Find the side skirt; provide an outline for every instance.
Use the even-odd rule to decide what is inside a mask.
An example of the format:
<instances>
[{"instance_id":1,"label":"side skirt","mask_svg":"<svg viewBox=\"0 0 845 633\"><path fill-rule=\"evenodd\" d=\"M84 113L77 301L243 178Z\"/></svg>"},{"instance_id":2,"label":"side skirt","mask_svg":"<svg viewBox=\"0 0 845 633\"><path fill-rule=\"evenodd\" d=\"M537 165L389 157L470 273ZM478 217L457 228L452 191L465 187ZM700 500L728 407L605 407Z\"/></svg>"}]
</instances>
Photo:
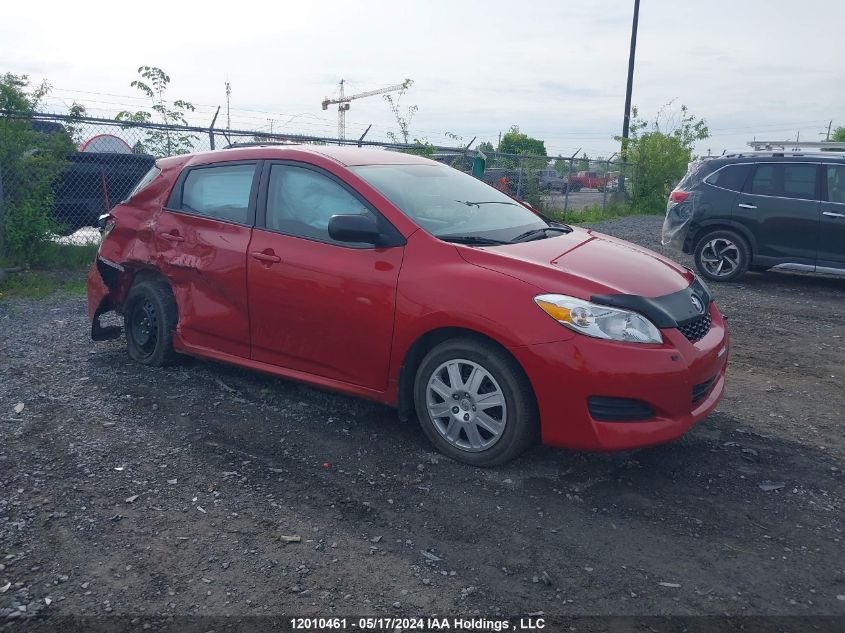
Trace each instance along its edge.
<instances>
[{"instance_id":1,"label":"side skirt","mask_svg":"<svg viewBox=\"0 0 845 633\"><path fill-rule=\"evenodd\" d=\"M186 345L177 333L174 337L174 347L177 352L234 365L248 369L307 384L311 386L317 387L394 406L385 391L378 391L357 385L287 368L228 354L203 347Z\"/></svg>"}]
</instances>

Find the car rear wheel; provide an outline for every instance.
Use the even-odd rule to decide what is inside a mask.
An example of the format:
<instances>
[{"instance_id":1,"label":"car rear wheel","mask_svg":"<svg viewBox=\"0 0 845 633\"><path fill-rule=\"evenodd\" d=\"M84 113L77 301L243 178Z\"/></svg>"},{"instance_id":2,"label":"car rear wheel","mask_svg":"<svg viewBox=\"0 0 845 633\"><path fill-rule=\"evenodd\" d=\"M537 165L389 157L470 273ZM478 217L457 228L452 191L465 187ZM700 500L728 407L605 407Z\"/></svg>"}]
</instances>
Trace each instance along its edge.
<instances>
[{"instance_id":1,"label":"car rear wheel","mask_svg":"<svg viewBox=\"0 0 845 633\"><path fill-rule=\"evenodd\" d=\"M731 281L739 277L747 271L750 263L750 251L744 239L739 235L731 231L716 231L706 235L698 241L694 254L695 264L700 273L708 280L720 282Z\"/></svg>"},{"instance_id":2,"label":"car rear wheel","mask_svg":"<svg viewBox=\"0 0 845 633\"><path fill-rule=\"evenodd\" d=\"M537 440L539 427L536 403L528 380L516 362L500 348L485 341L467 338L444 341L430 351L419 366L415 382L415 405L418 418L427 437L441 452L458 461L477 466L492 466L512 460Z\"/></svg>"},{"instance_id":3,"label":"car rear wheel","mask_svg":"<svg viewBox=\"0 0 845 633\"><path fill-rule=\"evenodd\" d=\"M172 346L172 338L177 322L177 310L175 300L168 284L163 280L147 279L138 282L133 285L128 295L124 311L125 326L128 354L134 360L145 365L158 366L170 365L178 361L179 357Z\"/></svg>"}]
</instances>

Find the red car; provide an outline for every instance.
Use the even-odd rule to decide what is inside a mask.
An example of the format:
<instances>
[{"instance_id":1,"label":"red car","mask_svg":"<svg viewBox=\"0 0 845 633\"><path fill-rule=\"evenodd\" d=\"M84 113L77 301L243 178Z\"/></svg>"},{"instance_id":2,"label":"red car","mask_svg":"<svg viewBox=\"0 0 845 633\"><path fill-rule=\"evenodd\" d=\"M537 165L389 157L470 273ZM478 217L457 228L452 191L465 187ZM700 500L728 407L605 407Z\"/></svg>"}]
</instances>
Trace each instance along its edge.
<instances>
[{"instance_id":1,"label":"red car","mask_svg":"<svg viewBox=\"0 0 845 633\"><path fill-rule=\"evenodd\" d=\"M714 409L724 390L729 333L708 289L690 270L627 242L554 222L475 178L425 158L393 152L319 146L240 148L159 160L126 200L105 219L103 240L88 279L89 314L94 340L118 337L121 328L100 326L100 314L114 310L123 316L129 356L146 365L165 365L185 354L217 360L396 406L402 419L415 414L429 440L448 457L483 467L511 460L538 439L552 446L592 450L629 449L673 440Z\"/></svg>"}]
</instances>

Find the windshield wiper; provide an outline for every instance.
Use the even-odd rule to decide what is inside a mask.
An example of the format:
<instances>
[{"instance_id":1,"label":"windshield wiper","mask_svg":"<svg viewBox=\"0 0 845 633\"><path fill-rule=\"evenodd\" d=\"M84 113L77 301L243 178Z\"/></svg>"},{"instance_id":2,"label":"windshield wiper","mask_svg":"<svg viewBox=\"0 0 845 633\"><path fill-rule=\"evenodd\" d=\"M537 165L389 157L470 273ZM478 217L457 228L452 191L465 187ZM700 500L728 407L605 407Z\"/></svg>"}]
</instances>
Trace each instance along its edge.
<instances>
[{"instance_id":1,"label":"windshield wiper","mask_svg":"<svg viewBox=\"0 0 845 633\"><path fill-rule=\"evenodd\" d=\"M485 246L502 245L512 243L510 242L477 236L469 235L448 235L446 236L438 236L438 238L446 242L470 245Z\"/></svg>"},{"instance_id":2,"label":"windshield wiper","mask_svg":"<svg viewBox=\"0 0 845 633\"><path fill-rule=\"evenodd\" d=\"M571 227L564 225L553 225L531 230L517 236L511 240L512 243L532 240L546 237L546 231L556 231L564 233L568 233L572 231Z\"/></svg>"},{"instance_id":3,"label":"windshield wiper","mask_svg":"<svg viewBox=\"0 0 845 633\"><path fill-rule=\"evenodd\" d=\"M505 204L507 205L520 206L515 203L507 201L471 201L455 200L455 202L469 206L477 206L489 204Z\"/></svg>"}]
</instances>

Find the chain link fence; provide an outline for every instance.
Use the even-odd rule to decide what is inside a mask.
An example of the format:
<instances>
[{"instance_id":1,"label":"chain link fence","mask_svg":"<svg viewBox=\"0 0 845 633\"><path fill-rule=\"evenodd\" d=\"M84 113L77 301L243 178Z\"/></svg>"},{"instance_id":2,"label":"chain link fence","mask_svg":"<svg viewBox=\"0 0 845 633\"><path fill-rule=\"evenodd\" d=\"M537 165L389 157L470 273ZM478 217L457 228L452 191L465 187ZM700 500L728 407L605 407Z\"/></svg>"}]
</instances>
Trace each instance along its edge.
<instances>
[{"instance_id":1,"label":"chain link fence","mask_svg":"<svg viewBox=\"0 0 845 633\"><path fill-rule=\"evenodd\" d=\"M480 153L485 159L485 169L482 177L485 182L510 195L527 202L540 211L559 219L571 218L587 209L606 211L625 200L625 193L636 179L636 168L622 160L554 157L523 154L508 154L497 152ZM477 150L450 157L446 154L435 154L435 158L464 171L471 171L471 161L480 154Z\"/></svg>"},{"instance_id":2,"label":"chain link fence","mask_svg":"<svg viewBox=\"0 0 845 633\"><path fill-rule=\"evenodd\" d=\"M420 154L479 177L495 187L561 220L588 208L607 209L621 197L625 181L636 177L636 170L622 162L484 152L466 147L443 147L426 144L401 144L370 140L340 139L315 136L144 123L43 113L16 113L0 111L0 236L8 246L27 232L26 222L43 222L31 232L59 243L81 244L98 241L97 219L125 199L158 158L170 155L192 153L254 143L341 145L363 146ZM478 160L484 160L483 173Z\"/></svg>"}]
</instances>

